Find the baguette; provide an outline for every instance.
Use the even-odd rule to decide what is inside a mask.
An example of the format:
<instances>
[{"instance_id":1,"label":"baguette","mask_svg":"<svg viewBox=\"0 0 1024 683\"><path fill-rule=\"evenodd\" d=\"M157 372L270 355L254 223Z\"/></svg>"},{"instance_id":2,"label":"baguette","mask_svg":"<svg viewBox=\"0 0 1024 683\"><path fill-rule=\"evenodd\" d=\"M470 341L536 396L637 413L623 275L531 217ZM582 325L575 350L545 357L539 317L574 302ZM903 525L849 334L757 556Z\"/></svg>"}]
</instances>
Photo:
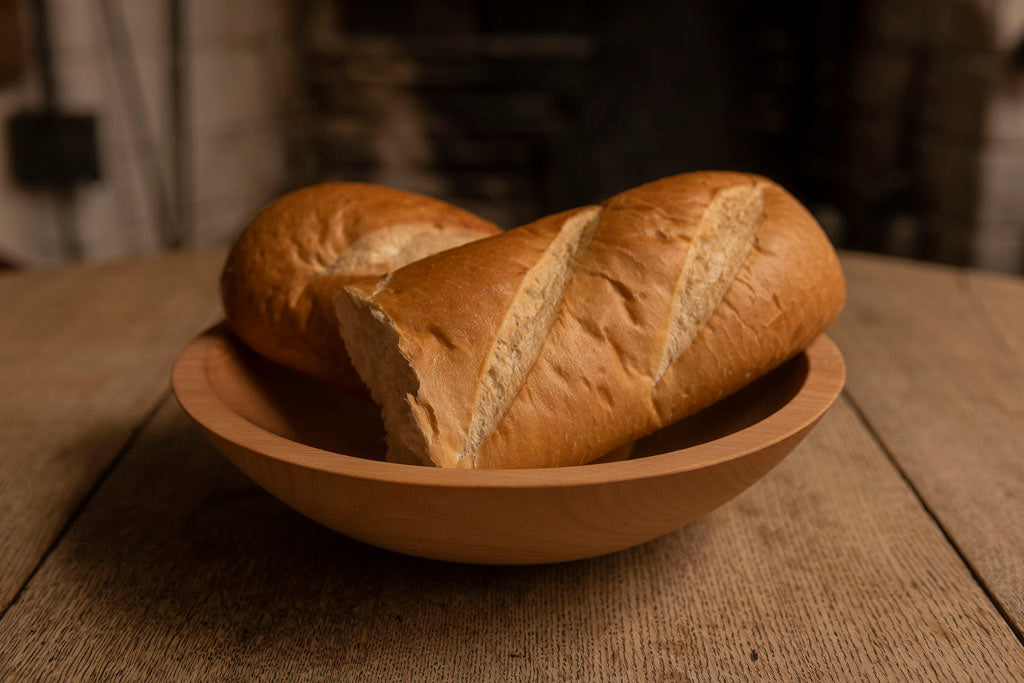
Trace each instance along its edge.
<instances>
[{"instance_id":1,"label":"baguette","mask_svg":"<svg viewBox=\"0 0 1024 683\"><path fill-rule=\"evenodd\" d=\"M744 386L801 351L835 319L845 300L845 286L835 251L809 212L783 188L763 177L729 172L699 172L670 177L622 193L597 206L580 207L416 262L383 277L346 286L335 299L341 334L355 366L381 408L388 434L389 459L452 468L522 468L578 465L695 412Z\"/></svg>"},{"instance_id":2,"label":"baguette","mask_svg":"<svg viewBox=\"0 0 1024 683\"><path fill-rule=\"evenodd\" d=\"M275 362L357 392L366 391L352 367L338 335L332 298L344 285L388 272L419 258L500 232L496 225L444 202L405 191L362 183L325 183L289 193L263 208L234 243L221 276L221 295L227 323L234 333L259 354Z\"/></svg>"}]
</instances>

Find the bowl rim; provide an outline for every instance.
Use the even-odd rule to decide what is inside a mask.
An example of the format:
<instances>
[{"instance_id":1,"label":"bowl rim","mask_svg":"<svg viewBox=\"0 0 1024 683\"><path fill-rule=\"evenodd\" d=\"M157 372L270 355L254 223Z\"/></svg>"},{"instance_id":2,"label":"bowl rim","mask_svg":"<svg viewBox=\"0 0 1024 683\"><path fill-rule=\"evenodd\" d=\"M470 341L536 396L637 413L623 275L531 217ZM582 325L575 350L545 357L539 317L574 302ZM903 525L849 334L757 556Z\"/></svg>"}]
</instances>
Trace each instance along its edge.
<instances>
[{"instance_id":1,"label":"bowl rim","mask_svg":"<svg viewBox=\"0 0 1024 683\"><path fill-rule=\"evenodd\" d=\"M834 342L823 333L802 352L807 362L807 374L801 387L782 407L753 425L711 441L678 450L626 461L546 468L486 470L454 470L377 461L321 449L285 438L250 421L230 408L217 393L207 371L209 360L217 353L236 354L226 327L218 324L194 337L176 358L172 370L172 389L179 403L188 416L205 430L243 450L296 466L345 477L389 483L431 487L524 488L589 486L672 475L720 464L758 452L788 439L813 425L837 399L845 383L846 370L843 356Z\"/></svg>"}]
</instances>

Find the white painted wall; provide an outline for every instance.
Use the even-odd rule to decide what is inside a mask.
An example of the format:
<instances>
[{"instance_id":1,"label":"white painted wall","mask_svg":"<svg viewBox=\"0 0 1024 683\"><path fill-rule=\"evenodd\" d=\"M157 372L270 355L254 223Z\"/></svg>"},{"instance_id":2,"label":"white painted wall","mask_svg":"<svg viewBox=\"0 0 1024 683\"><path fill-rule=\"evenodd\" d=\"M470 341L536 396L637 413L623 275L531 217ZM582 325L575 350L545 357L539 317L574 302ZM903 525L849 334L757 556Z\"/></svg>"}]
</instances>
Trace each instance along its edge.
<instances>
[{"instance_id":1,"label":"white painted wall","mask_svg":"<svg viewBox=\"0 0 1024 683\"><path fill-rule=\"evenodd\" d=\"M189 0L186 4L188 35L187 53L191 79L192 189L195 242L200 245L229 241L257 208L280 192L286 181L285 134L294 109L293 60L288 40L292 22L288 0ZM149 140L132 127L125 90L118 79L117 65L126 58L108 33L99 0L49 0L54 44L54 59L62 105L67 111L97 114L102 181L79 187L74 205L86 260L116 259L159 249L155 206L145 165L154 149L169 197L172 172L168 9L166 0L120 0L142 86ZM12 184L5 159L0 169L0 251L34 266L61 261L52 199L45 193L29 192ZM29 73L13 87L0 87L0 118L4 119L17 108L41 103L37 74Z\"/></svg>"}]
</instances>

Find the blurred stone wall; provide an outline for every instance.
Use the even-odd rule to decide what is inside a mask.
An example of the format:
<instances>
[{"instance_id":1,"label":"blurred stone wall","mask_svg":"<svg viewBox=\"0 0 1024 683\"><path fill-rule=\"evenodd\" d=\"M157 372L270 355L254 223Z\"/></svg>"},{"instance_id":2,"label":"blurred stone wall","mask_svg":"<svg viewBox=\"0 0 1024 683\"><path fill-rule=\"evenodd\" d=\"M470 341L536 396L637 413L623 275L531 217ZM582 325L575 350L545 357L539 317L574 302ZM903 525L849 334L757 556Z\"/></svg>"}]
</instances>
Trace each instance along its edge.
<instances>
[{"instance_id":1,"label":"blurred stone wall","mask_svg":"<svg viewBox=\"0 0 1024 683\"><path fill-rule=\"evenodd\" d=\"M311 110L297 143L301 175L308 181L327 179L358 180L386 184L442 198L510 227L538 216L556 201L559 165L565 163L564 142L571 138L585 99L583 72L592 51L591 38L563 24L547 31L500 33L480 30L478 11L437 4L393 3L362 5L320 1L311 3L303 23L300 61Z\"/></svg>"},{"instance_id":2,"label":"blurred stone wall","mask_svg":"<svg viewBox=\"0 0 1024 683\"><path fill-rule=\"evenodd\" d=\"M874 0L861 5L845 76L844 111L840 125L832 130L841 145L820 171L830 179L848 231L843 241L850 246L927 259L1013 271L1024 270L1024 102L1024 3L1020 0Z\"/></svg>"},{"instance_id":3,"label":"blurred stone wall","mask_svg":"<svg viewBox=\"0 0 1024 683\"><path fill-rule=\"evenodd\" d=\"M427 5L396 0L368 5L341 0L309 0L300 21L300 61L309 119L291 147L298 179L345 178L387 183L440 196L510 226L671 173L704 168L733 168L764 173L780 180L813 209L838 245L1012 271L1024 268L1024 161L1024 0L892 0L755 3L721 2L551 3L527 2L508 9L497 3L448 0Z\"/></svg>"}]
</instances>

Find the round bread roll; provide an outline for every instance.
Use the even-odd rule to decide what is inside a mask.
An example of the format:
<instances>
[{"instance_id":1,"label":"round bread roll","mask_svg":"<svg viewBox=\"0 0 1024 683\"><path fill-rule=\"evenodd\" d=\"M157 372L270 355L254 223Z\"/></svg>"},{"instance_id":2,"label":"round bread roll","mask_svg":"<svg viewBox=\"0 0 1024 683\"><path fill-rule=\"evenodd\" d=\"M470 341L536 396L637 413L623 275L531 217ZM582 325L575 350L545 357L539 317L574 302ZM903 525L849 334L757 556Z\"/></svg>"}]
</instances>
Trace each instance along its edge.
<instances>
[{"instance_id":1,"label":"round bread roll","mask_svg":"<svg viewBox=\"0 0 1024 683\"><path fill-rule=\"evenodd\" d=\"M227 323L234 333L256 352L270 360L352 391L366 392L353 368L340 338L332 299L345 285L389 272L413 261L502 231L495 224L447 203L410 192L370 184L338 182L315 185L287 194L264 207L239 236L227 259L221 278L221 294Z\"/></svg>"}]
</instances>

